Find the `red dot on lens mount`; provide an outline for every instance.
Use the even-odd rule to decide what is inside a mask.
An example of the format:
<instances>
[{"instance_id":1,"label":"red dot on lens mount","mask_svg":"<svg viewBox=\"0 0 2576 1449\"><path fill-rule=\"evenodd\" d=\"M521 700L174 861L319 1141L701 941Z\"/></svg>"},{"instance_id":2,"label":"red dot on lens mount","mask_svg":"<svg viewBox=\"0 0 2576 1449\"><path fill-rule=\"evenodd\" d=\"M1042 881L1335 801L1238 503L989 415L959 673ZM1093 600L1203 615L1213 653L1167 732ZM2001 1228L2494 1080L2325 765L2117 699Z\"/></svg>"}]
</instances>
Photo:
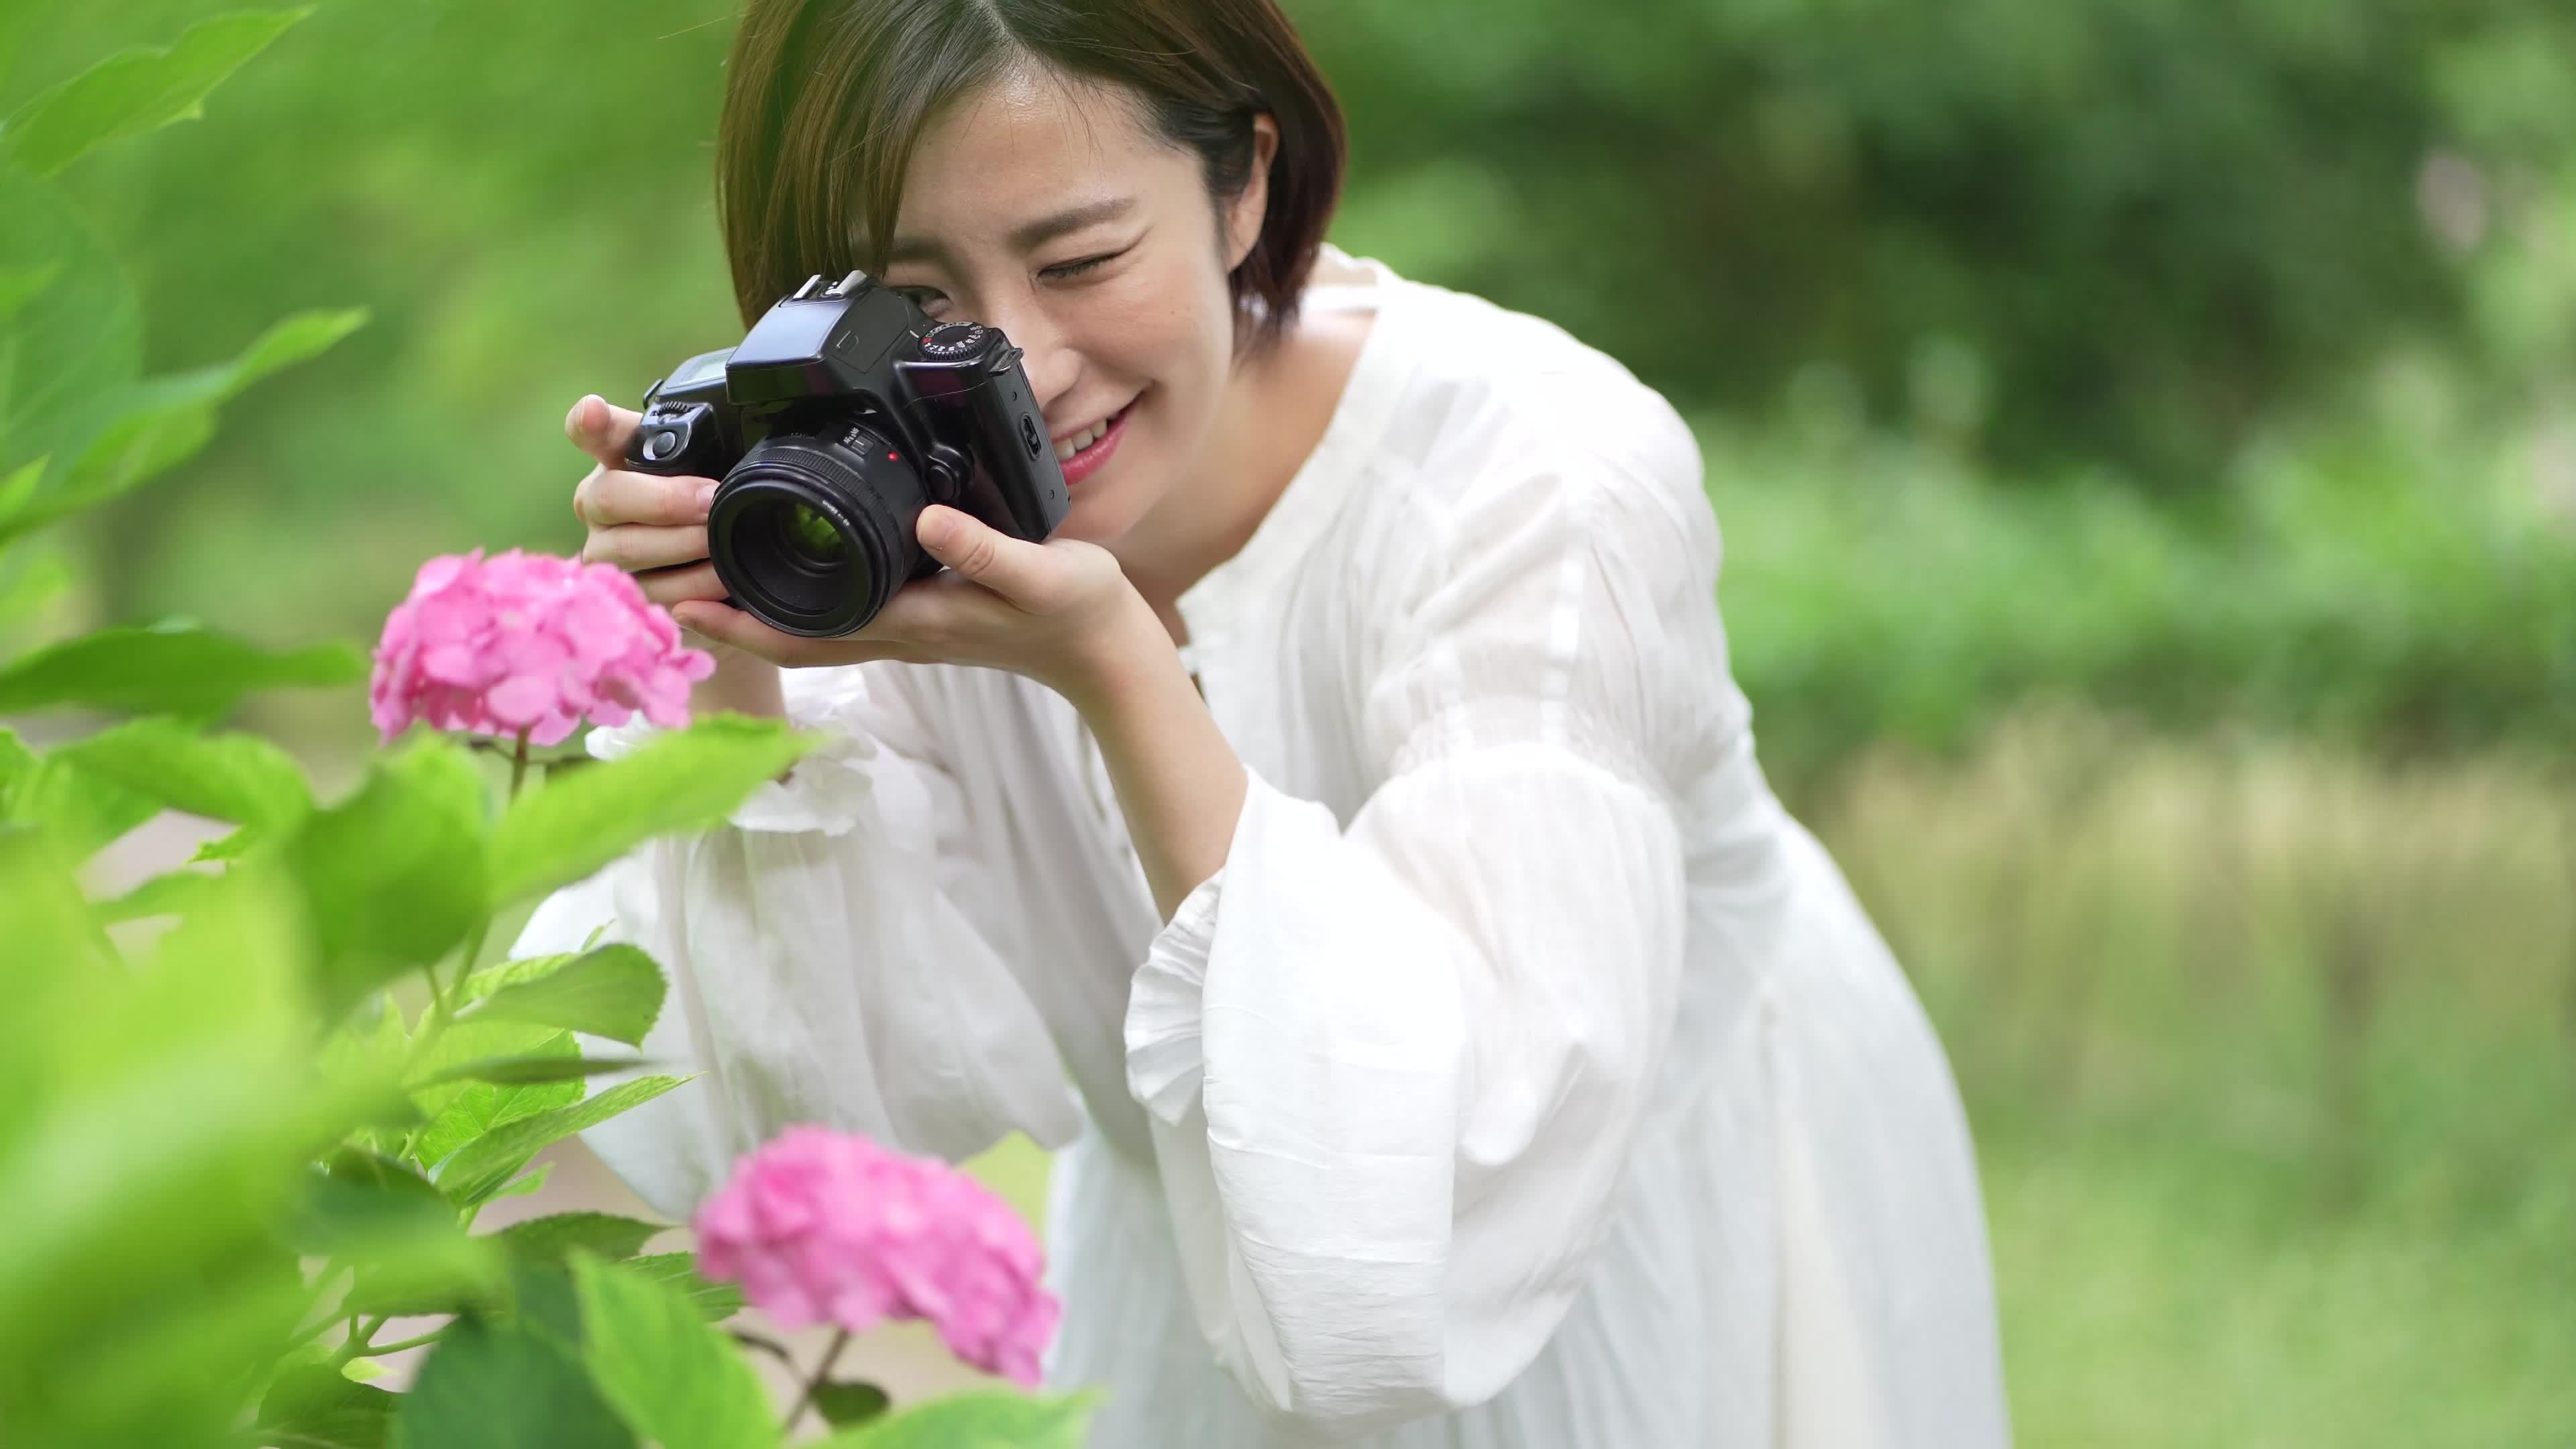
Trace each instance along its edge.
<instances>
[{"instance_id":1,"label":"red dot on lens mount","mask_svg":"<svg viewBox=\"0 0 2576 1449\"><path fill-rule=\"evenodd\" d=\"M889 461L899 461L899 455L891 450L888 455Z\"/></svg>"}]
</instances>

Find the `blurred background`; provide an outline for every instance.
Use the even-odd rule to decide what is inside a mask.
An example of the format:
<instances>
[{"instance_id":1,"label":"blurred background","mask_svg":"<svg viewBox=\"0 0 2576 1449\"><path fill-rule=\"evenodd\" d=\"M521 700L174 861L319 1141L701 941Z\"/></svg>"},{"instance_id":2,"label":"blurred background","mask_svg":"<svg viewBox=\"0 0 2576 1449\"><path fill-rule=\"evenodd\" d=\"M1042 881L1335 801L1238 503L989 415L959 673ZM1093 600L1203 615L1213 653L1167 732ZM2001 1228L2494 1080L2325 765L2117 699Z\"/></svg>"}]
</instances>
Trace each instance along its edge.
<instances>
[{"instance_id":1,"label":"blurred background","mask_svg":"<svg viewBox=\"0 0 2576 1449\"><path fill-rule=\"evenodd\" d=\"M1697 421L1729 555L1720 592L1774 782L1842 859L1936 1016L1966 1092L1983 1159L2018 1427L2029 1445L2576 1444L2576 283L2576 11L2561 0L1623 0L1287 0L1349 109L1354 171L1334 240L1406 272L1544 315L1618 356ZM374 320L347 343L232 403L209 450L37 560L79 583L35 634L182 614L280 645L372 635L431 552L578 546L562 413L585 390L628 402L673 360L738 338L713 227L709 145L733 14L724 0L326 0L184 127L94 156L63 180L141 288L155 371L217 361L290 309L365 306ZM167 42L215 0L8 0L0 113L116 46ZM369 738L356 692L269 695L247 719L343 780ZM1021 1147L986 1166L1033 1203L1044 1161Z\"/></svg>"}]
</instances>

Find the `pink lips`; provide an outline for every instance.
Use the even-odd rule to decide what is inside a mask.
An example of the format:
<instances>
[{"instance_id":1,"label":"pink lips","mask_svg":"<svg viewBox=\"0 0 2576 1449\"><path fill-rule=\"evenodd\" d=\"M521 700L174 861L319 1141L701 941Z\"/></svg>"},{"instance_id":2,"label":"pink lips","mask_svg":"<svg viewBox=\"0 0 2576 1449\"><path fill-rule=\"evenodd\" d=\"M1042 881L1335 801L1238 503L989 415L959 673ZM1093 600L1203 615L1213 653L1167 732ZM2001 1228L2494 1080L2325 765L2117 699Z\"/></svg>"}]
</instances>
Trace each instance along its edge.
<instances>
[{"instance_id":1,"label":"pink lips","mask_svg":"<svg viewBox=\"0 0 2576 1449\"><path fill-rule=\"evenodd\" d=\"M1132 400L1102 436L1061 464L1061 471L1068 487L1076 486L1103 467L1118 447L1134 407Z\"/></svg>"}]
</instances>

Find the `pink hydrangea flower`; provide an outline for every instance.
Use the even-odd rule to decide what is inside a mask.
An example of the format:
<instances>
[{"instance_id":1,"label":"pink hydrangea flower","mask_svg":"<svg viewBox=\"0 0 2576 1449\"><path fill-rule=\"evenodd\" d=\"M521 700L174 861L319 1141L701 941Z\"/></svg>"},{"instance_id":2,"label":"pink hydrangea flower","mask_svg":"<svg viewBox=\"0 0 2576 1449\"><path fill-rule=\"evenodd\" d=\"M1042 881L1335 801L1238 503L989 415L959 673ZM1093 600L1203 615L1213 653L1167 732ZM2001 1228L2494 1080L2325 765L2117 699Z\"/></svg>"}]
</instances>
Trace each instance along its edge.
<instances>
[{"instance_id":1,"label":"pink hydrangea flower","mask_svg":"<svg viewBox=\"0 0 2576 1449\"><path fill-rule=\"evenodd\" d=\"M569 736L584 717L604 725L625 724L638 710L658 726L685 725L690 686L713 671L712 655L682 646L678 627L664 610L648 601L632 577L614 566L512 550L487 560L479 549L470 554L435 556L420 567L409 596L389 614L375 655L370 690L371 716L387 742L419 720L440 728L512 737L525 730L531 743L551 746Z\"/></svg>"},{"instance_id":2,"label":"pink hydrangea flower","mask_svg":"<svg viewBox=\"0 0 2576 1449\"><path fill-rule=\"evenodd\" d=\"M702 1205L694 1220L699 1270L709 1278L741 1282L748 1301L792 1329L825 1320L860 1334L888 1319L926 1319L962 1361L1032 1388L1038 1384L1040 1358L1056 1327L1061 1306L1041 1285L1042 1254L1030 1229L1010 1207L974 1179L935 1160L896 1153L860 1136L795 1126L740 1161L731 1180Z\"/></svg>"}]
</instances>

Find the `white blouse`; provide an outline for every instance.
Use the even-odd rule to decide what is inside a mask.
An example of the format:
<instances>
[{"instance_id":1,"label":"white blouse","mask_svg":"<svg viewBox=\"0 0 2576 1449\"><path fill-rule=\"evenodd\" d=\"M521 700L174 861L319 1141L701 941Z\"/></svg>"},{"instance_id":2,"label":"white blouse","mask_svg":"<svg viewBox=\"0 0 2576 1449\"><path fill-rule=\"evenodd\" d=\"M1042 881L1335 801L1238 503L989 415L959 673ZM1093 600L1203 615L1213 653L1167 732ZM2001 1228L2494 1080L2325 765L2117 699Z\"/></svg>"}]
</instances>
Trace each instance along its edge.
<instances>
[{"instance_id":1,"label":"white blouse","mask_svg":"<svg viewBox=\"0 0 2576 1449\"><path fill-rule=\"evenodd\" d=\"M820 1121L954 1159L1016 1128L1055 1148L1050 1269L1068 1310L1049 1376L1111 1390L1092 1442L1121 1449L1240 1449L1327 1441L1413 1449L1700 1449L1704 1446L1999 1446L2008 1438L1982 1213L1968 1131L1945 1060L1912 992L1832 863L1764 785L1714 600L1720 547L1692 434L1658 394L1552 325L1329 253L1356 282L1313 287L1306 305L1377 313L1322 442L1242 551L1180 598L1191 668L1253 782L1222 870L1160 922L1096 748L1065 701L1021 677L967 667L878 664L788 672L789 715L832 741L714 831L657 841L545 903L517 950L574 949L598 926L655 954L673 988L646 1055L692 1063L702 1080L586 1135L649 1202L684 1215L743 1153L790 1122ZM642 723L590 735L592 753L613 757L651 732Z\"/></svg>"}]
</instances>

